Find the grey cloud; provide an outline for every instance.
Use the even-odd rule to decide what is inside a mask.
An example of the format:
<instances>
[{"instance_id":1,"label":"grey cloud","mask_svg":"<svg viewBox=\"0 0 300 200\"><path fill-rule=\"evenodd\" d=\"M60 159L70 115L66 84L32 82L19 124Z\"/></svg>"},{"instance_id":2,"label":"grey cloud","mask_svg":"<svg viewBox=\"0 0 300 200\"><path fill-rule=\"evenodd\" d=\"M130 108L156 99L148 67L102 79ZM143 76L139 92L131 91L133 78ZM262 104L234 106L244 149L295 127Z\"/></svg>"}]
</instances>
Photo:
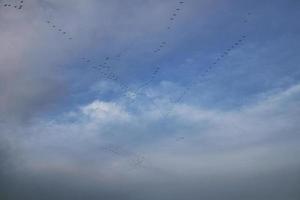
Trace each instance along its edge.
<instances>
[{"instance_id":1,"label":"grey cloud","mask_svg":"<svg viewBox=\"0 0 300 200\"><path fill-rule=\"evenodd\" d=\"M298 123L294 120L294 116L299 114L299 84L287 90L268 96L255 105L248 106L241 110L229 112L206 110L185 105L175 105L174 113L170 117L170 123L177 125L172 127L157 126L156 119L161 117L150 112L135 116L123 108L112 103L92 103L64 116L64 120L48 122L40 122L25 130L26 137L18 137L17 142L21 158L18 165L10 169L16 174L15 179L11 178L21 189L9 186L11 199L19 198L16 193L32 199L64 199L73 198L82 199L86 198L127 199L193 199L197 198L218 199L263 199L267 198L276 199L288 199L293 200L299 198L299 169L300 161L297 156L300 150L299 146ZM130 161L136 154L143 155L145 159L140 166L136 167L131 165ZM115 150L105 152L104 148L108 143L116 146ZM140 142L155 132L157 139ZM177 135L184 135L185 139L181 141L175 141ZM138 137L140 145L135 146L135 141ZM175 133L166 135L164 131L172 131ZM67 120L74 117L77 121ZM109 108L111 112L104 112Z\"/></svg>"}]
</instances>

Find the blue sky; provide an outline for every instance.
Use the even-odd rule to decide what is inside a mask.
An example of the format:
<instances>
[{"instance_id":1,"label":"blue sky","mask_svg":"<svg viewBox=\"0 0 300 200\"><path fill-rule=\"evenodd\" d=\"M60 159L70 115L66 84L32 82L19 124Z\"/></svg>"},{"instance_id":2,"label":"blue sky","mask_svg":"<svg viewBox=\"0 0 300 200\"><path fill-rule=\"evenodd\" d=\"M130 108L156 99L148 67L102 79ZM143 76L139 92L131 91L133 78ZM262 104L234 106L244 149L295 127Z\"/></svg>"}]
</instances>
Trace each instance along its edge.
<instances>
[{"instance_id":1,"label":"blue sky","mask_svg":"<svg viewBox=\"0 0 300 200\"><path fill-rule=\"evenodd\" d=\"M4 6L5 4L18 5L20 1L0 1L0 147L0 194L7 199L17 199L21 196L32 199L228 199L280 199L295 200L299 198L300 166L299 116L300 74L299 62L300 38L299 14L300 2L293 0L284 1L190 0L179 1L169 0L116 0L106 1L86 0L26 0L22 9Z\"/></svg>"}]
</instances>

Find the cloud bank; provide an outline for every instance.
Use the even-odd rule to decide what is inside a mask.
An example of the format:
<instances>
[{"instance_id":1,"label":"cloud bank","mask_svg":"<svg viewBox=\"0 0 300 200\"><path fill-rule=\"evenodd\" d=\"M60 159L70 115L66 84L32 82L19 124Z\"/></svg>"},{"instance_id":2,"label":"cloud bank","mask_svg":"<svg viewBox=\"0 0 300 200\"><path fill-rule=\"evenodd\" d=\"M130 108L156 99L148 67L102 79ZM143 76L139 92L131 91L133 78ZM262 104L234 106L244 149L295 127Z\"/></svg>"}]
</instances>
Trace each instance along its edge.
<instances>
[{"instance_id":1,"label":"cloud bank","mask_svg":"<svg viewBox=\"0 0 300 200\"><path fill-rule=\"evenodd\" d=\"M217 199L221 198L230 199L246 198L253 196L257 199L262 199L266 197L274 199L293 199L298 195L296 187L299 182L299 168L300 162L298 158L299 150L299 126L295 116L299 115L299 104L300 86L297 85L287 90L271 95L254 105L235 111L207 110L200 107L192 107L184 104L176 105L173 114L163 122L161 116L151 112L131 113L125 110L123 106L112 103L96 101L84 106L73 112L65 114L61 119L48 122L37 122L32 126L22 131L24 136L17 138L19 162L12 168L19 178L24 176L24 194L44 199L59 198L92 198L100 198L117 199L122 197L126 199L153 198L166 199L171 198L180 199L184 197L188 199L201 198ZM35 187L39 187L36 194L30 194ZM50 196L38 196L45 193ZM156 135L163 135L157 140ZM181 136L185 137L178 140Z\"/></svg>"}]
</instances>

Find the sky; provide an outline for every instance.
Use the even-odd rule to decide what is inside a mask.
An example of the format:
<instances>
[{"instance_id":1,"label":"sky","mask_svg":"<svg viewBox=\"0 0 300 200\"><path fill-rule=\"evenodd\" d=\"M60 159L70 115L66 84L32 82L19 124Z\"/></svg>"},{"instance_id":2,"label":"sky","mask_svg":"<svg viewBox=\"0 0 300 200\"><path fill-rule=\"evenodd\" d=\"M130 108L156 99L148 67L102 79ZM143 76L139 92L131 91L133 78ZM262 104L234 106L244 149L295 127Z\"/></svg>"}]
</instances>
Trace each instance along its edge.
<instances>
[{"instance_id":1,"label":"sky","mask_svg":"<svg viewBox=\"0 0 300 200\"><path fill-rule=\"evenodd\" d=\"M181 0L23 0L0 0L0 199L61 200L103 199L108 200L182 200L206 199L211 200L298 200L300 196L300 139L299 135L300 95L300 24L300 0Z\"/></svg>"}]
</instances>

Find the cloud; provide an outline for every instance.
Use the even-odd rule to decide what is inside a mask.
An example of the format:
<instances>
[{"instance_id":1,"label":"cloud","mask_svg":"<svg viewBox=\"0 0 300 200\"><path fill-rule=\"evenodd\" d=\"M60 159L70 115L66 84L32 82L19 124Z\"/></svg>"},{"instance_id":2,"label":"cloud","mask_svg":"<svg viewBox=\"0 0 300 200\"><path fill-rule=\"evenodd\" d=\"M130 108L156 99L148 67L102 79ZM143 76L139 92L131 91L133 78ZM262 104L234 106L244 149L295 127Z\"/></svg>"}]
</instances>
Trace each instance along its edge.
<instances>
[{"instance_id":1,"label":"cloud","mask_svg":"<svg viewBox=\"0 0 300 200\"><path fill-rule=\"evenodd\" d=\"M92 118L94 120L101 121L105 120L112 121L120 121L127 120L129 119L129 115L123 110L120 107L113 103L108 103L97 101L94 102L86 106L81 108L82 113L88 117Z\"/></svg>"},{"instance_id":2,"label":"cloud","mask_svg":"<svg viewBox=\"0 0 300 200\"><path fill-rule=\"evenodd\" d=\"M60 120L49 122L37 122L30 128L24 130L26 137L19 137L17 142L22 154L17 173L33 176L36 181L29 187L36 187L35 184L41 184L41 192L45 192L46 185L58 183L63 178L65 183L68 187L61 185L53 188L60 194L56 197L70 196L70 189L79 195L94 195L99 198L106 193L109 200L125 193L135 200L147 195L147 199L156 198L167 198L180 199L189 194L188 200L200 197L214 199L222 197L226 199L237 199L251 195L258 199L263 199L267 196L277 200L283 197L291 200L296 194L295 185L300 182L298 178L300 161L297 157L299 150L298 124L295 116L299 115L299 105L300 85L295 85L287 90L266 96L255 104L246 106L239 110L226 111L218 110L212 110L181 104L173 105L175 108L166 123L161 121L161 116L155 116L150 112L133 112L113 103L101 102L97 100L63 116ZM183 140L175 140L180 136L184 136ZM97 187L101 188L99 192L93 191ZM213 191L218 189L220 196Z\"/></svg>"}]
</instances>

